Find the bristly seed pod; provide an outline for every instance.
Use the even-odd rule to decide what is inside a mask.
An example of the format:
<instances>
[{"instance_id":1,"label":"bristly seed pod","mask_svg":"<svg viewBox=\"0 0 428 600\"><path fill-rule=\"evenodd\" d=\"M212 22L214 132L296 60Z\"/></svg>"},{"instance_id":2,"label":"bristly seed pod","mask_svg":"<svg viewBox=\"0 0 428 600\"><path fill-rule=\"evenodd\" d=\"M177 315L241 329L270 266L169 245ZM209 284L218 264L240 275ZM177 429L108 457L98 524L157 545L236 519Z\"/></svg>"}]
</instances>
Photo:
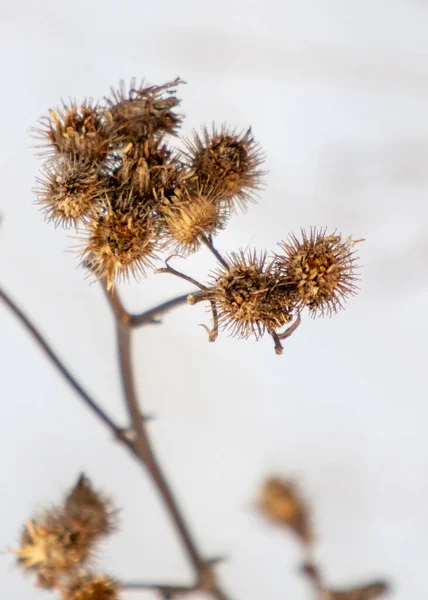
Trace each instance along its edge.
<instances>
[{"instance_id":1,"label":"bristly seed pod","mask_svg":"<svg viewBox=\"0 0 428 600\"><path fill-rule=\"evenodd\" d=\"M212 276L212 288L203 295L208 299L214 301L218 309L219 323L225 329L229 329L232 335L242 338L247 338L252 335L259 339L267 330L271 332L282 327L291 321L293 308L293 297L289 294L286 286L280 287L271 264L266 264L267 256L265 252L258 257L256 251L241 252L237 254L233 252L226 260L227 267L221 266Z\"/></svg>"},{"instance_id":2,"label":"bristly seed pod","mask_svg":"<svg viewBox=\"0 0 428 600\"><path fill-rule=\"evenodd\" d=\"M82 523L70 517L61 511L53 509L40 518L28 522L23 532L20 547L15 553L18 558L18 565L27 570L36 572L43 587L52 587L59 577L72 571L76 566L85 563L91 555L93 540Z\"/></svg>"},{"instance_id":3,"label":"bristly seed pod","mask_svg":"<svg viewBox=\"0 0 428 600\"><path fill-rule=\"evenodd\" d=\"M43 178L37 180L41 187L37 191L38 195L37 203L41 205L48 221L53 221L56 226L60 224L65 227L74 226L89 216L93 215L100 203L100 200L107 190L107 181L100 173L99 168L92 162L64 156L59 159L48 163L42 171Z\"/></svg>"},{"instance_id":4,"label":"bristly seed pod","mask_svg":"<svg viewBox=\"0 0 428 600\"><path fill-rule=\"evenodd\" d=\"M313 536L310 524L309 512L296 487L292 482L281 480L276 478L272 478L265 482L261 492L260 508L265 516L275 523L288 527L299 537L304 544L309 544L313 540Z\"/></svg>"},{"instance_id":5,"label":"bristly seed pod","mask_svg":"<svg viewBox=\"0 0 428 600\"><path fill-rule=\"evenodd\" d=\"M62 596L64 600L118 600L119 596L119 587L118 582L111 578L101 574L97 576L90 574L80 576L75 576L67 586L62 589Z\"/></svg>"},{"instance_id":6,"label":"bristly seed pod","mask_svg":"<svg viewBox=\"0 0 428 600\"><path fill-rule=\"evenodd\" d=\"M93 539L108 535L115 531L117 525L116 514L117 514L110 501L99 492L94 489L89 479L83 473L66 498L64 504L64 512L70 517L79 521Z\"/></svg>"},{"instance_id":7,"label":"bristly seed pod","mask_svg":"<svg viewBox=\"0 0 428 600\"><path fill-rule=\"evenodd\" d=\"M114 211L110 207L106 207L106 214L88 222L89 235L85 240L82 255L82 261L100 278L105 279L108 291L113 287L116 279L127 278L131 274L135 276L139 273L145 274L145 268L152 267L156 246L156 233L153 222L149 215L140 215L137 209L132 209L132 198L122 203L118 202ZM127 210L127 204L131 209Z\"/></svg>"},{"instance_id":8,"label":"bristly seed pod","mask_svg":"<svg viewBox=\"0 0 428 600\"><path fill-rule=\"evenodd\" d=\"M214 187L228 209L235 208L236 203L245 208L248 201L255 200L257 191L261 189L261 179L264 174L259 168L264 159L259 146L254 140L251 133L251 128L242 134L238 134L233 130L229 130L223 126L219 132L214 127L212 133L205 128L201 137L195 133L192 141L186 140L186 150L183 154L187 165L194 176L201 185L208 185Z\"/></svg>"},{"instance_id":9,"label":"bristly seed pod","mask_svg":"<svg viewBox=\"0 0 428 600\"><path fill-rule=\"evenodd\" d=\"M292 234L288 241L280 244L284 254L276 255L276 264L281 275L281 280L286 284L294 287L297 293L299 306L306 306L314 317L318 314L325 315L330 315L343 307L343 301L350 295L356 294L358 288L356 284L358 267L353 247L356 242L349 240L343 240L341 236L336 234L326 235L326 229L318 230L312 228L309 235L302 229L302 241Z\"/></svg>"},{"instance_id":10,"label":"bristly seed pod","mask_svg":"<svg viewBox=\"0 0 428 600\"><path fill-rule=\"evenodd\" d=\"M162 205L160 211L165 226L166 240L172 252L186 255L194 252L200 248L202 235L213 236L223 229L226 223L227 215L220 203L218 197L213 190L194 189L186 187L180 191L180 197L172 196L171 201L167 204Z\"/></svg>"},{"instance_id":11,"label":"bristly seed pod","mask_svg":"<svg viewBox=\"0 0 428 600\"><path fill-rule=\"evenodd\" d=\"M75 103L68 105L64 103L62 108L57 110L50 110L50 117L43 117L40 121L42 128L34 130L38 136L47 141L47 154L53 153L86 159L97 162L103 162L107 155L112 134L107 134L104 124L103 110L89 101L81 104L79 108Z\"/></svg>"},{"instance_id":12,"label":"bristly seed pod","mask_svg":"<svg viewBox=\"0 0 428 600\"><path fill-rule=\"evenodd\" d=\"M112 98L107 98L107 109L111 119L109 131L121 142L140 144L144 144L151 136L168 134L172 135L176 134L183 117L172 110L181 102L176 97L176 86L184 82L178 79L160 86L145 86L143 81L137 88L135 79L133 79L128 92L122 81L118 90L112 89Z\"/></svg>"}]
</instances>

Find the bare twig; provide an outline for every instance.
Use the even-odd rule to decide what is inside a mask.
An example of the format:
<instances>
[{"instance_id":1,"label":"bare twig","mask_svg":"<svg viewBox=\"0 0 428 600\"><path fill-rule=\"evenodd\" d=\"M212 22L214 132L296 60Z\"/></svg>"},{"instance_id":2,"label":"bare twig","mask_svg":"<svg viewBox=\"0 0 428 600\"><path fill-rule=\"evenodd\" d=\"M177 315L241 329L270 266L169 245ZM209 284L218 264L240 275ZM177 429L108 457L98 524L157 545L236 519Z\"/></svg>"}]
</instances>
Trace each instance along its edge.
<instances>
[{"instance_id":1,"label":"bare twig","mask_svg":"<svg viewBox=\"0 0 428 600\"><path fill-rule=\"evenodd\" d=\"M175 499L162 472L149 442L141 409L137 398L131 356L131 335L132 329L131 316L124 308L117 293L106 293L115 318L118 347L119 362L124 395L130 418L135 439L129 438L108 416L104 411L89 395L73 375L67 369L48 343L29 319L6 293L0 289L0 297L26 328L58 370L98 418L114 433L115 437L124 443L132 453L147 469L164 501L186 551L196 573L196 583L191 586L168 586L157 584L124 584L124 589L154 589L168 596L191 593L198 590L203 590L211 594L216 600L228 600L228 596L217 586L214 571L214 561L204 560L179 509ZM169 301L175 305L182 302L182 298ZM141 314L141 322L145 319Z\"/></svg>"},{"instance_id":2,"label":"bare twig","mask_svg":"<svg viewBox=\"0 0 428 600\"><path fill-rule=\"evenodd\" d=\"M99 405L86 391L78 381L65 366L56 353L30 320L4 290L0 290L0 297L9 308L24 326L61 374L77 393L82 400L97 417L111 430L114 435L127 445L133 451L133 444L123 435L123 431L113 422Z\"/></svg>"},{"instance_id":3,"label":"bare twig","mask_svg":"<svg viewBox=\"0 0 428 600\"><path fill-rule=\"evenodd\" d=\"M219 252L215 247L212 240L211 236L207 236L203 234L201 238L203 242L208 248L219 262L221 263L223 267L227 270L230 268L228 264L224 259Z\"/></svg>"},{"instance_id":4,"label":"bare twig","mask_svg":"<svg viewBox=\"0 0 428 600\"><path fill-rule=\"evenodd\" d=\"M115 318L120 370L125 401L127 406L135 437L135 449L148 470L164 501L185 549L197 575L197 583L189 588L180 586L175 588L176 592L187 593L200 589L206 589L214 598L227 600L226 596L216 585L212 562L204 560L179 509L172 492L161 470L151 446L142 416L141 408L137 397L131 353L131 320L123 317L126 312L117 293L113 291L112 293L105 292L109 301ZM174 593L174 589L166 586L154 586L162 592Z\"/></svg>"},{"instance_id":5,"label":"bare twig","mask_svg":"<svg viewBox=\"0 0 428 600\"><path fill-rule=\"evenodd\" d=\"M158 322L158 318L165 313L175 308L187 303L187 299L189 295L202 299L202 296L200 292L188 292L190 293L171 299L140 314L131 314L129 323L131 327L138 327L147 324Z\"/></svg>"}]
</instances>

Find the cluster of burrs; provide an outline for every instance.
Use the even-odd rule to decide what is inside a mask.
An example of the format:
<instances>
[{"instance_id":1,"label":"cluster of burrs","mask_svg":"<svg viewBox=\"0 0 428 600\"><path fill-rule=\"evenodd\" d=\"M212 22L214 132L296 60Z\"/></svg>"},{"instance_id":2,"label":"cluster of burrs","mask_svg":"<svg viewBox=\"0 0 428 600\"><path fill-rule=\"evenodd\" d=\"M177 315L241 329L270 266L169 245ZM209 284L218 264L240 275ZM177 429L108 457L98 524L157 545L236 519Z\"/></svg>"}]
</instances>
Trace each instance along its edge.
<instances>
[{"instance_id":1,"label":"cluster of burrs","mask_svg":"<svg viewBox=\"0 0 428 600\"><path fill-rule=\"evenodd\" d=\"M89 102L65 104L41 120L42 127L36 131L43 138L46 160L39 183L38 198L49 220L67 227L74 226L80 233L79 248L83 265L105 282L108 290L112 289L116 281L154 268L160 253L187 255L196 251L203 245L210 249L218 261L218 269L212 272L206 286L168 266L156 271L173 273L195 284L200 291L188 297L191 305L202 300L210 303L214 321L208 339L215 341L220 326L240 337L261 336L266 332L272 336L277 354L282 352L282 341L298 326L302 309L308 308L312 316L330 314L343 306L344 298L356 292L357 268L353 240L325 230L313 228L299 239L294 234L279 245L280 251L272 256L251 249L239 251L223 257L213 245L213 237L225 227L231 215L257 197L263 174L261 168L262 154L250 130L239 133L227 127L204 129L183 142L181 150L170 146L171 138L176 137L183 117L176 112L179 101L175 95L179 79L161 86L131 85L127 90L123 85L100 104Z\"/></svg>"},{"instance_id":2,"label":"cluster of burrs","mask_svg":"<svg viewBox=\"0 0 428 600\"><path fill-rule=\"evenodd\" d=\"M66 496L61 504L50 508L27 523L23 530L19 547L15 552L19 566L26 571L35 575L39 587L59 592L63 600L117 600L119 596L119 585L116 580L108 576L94 572L91 567L101 540L116 530L116 513L108 499L94 489L91 482L82 474L76 484Z\"/></svg>"}]
</instances>

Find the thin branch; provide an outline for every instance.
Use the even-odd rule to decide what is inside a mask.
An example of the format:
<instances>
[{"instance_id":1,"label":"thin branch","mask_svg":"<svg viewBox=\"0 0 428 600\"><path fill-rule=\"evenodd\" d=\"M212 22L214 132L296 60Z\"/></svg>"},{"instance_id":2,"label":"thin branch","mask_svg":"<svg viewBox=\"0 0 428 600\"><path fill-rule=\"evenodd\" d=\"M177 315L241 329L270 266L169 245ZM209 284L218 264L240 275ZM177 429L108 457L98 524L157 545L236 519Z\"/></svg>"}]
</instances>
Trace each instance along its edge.
<instances>
[{"instance_id":1,"label":"thin branch","mask_svg":"<svg viewBox=\"0 0 428 600\"><path fill-rule=\"evenodd\" d=\"M201 284L194 279L180 272L173 268L168 265L167 261L165 261L167 265L166 267L157 269L155 273L168 273L187 281L193 285L204 291L204 290L208 289L207 287Z\"/></svg>"},{"instance_id":2,"label":"thin branch","mask_svg":"<svg viewBox=\"0 0 428 600\"><path fill-rule=\"evenodd\" d=\"M197 591L199 588L196 586L178 586L158 584L153 584L141 582L137 582L133 583L124 583L119 586L123 590L131 591L152 590L157 591L162 594L174 594L174 595L190 593Z\"/></svg>"},{"instance_id":3,"label":"thin branch","mask_svg":"<svg viewBox=\"0 0 428 600\"><path fill-rule=\"evenodd\" d=\"M128 446L133 451L133 447L132 442L125 437L122 430L112 421L101 407L90 396L75 377L71 373L60 359L56 353L35 326L11 298L7 294L4 290L0 289L0 297L14 314L26 329L55 366L60 373L76 392L83 401L94 414L111 430L114 435Z\"/></svg>"},{"instance_id":4,"label":"thin branch","mask_svg":"<svg viewBox=\"0 0 428 600\"><path fill-rule=\"evenodd\" d=\"M199 298L199 294L202 300L201 292L189 292L189 293L172 299L167 301L140 314L131 314L130 317L129 323L131 327L136 327L147 324L156 323L158 318L162 315L177 307L187 303L187 299L189 295Z\"/></svg>"},{"instance_id":5,"label":"thin branch","mask_svg":"<svg viewBox=\"0 0 428 600\"><path fill-rule=\"evenodd\" d=\"M192 586L169 586L154 584L123 584L123 589L154 589L167 596L191 593L200 590L208 592L217 600L230 600L216 584L212 562L204 560L198 550L166 480L159 466L150 444L136 393L131 356L131 316L124 308L117 293L106 293L115 318L121 378L127 407L136 439L132 441L108 416L90 396L68 370L47 342L28 318L4 291L0 289L0 297L26 328L41 348L80 397L93 412L114 434L116 438L123 442L131 452L146 467L154 481L164 501L191 562L197 573L197 583ZM179 304L178 298L169 303Z\"/></svg>"},{"instance_id":6,"label":"thin branch","mask_svg":"<svg viewBox=\"0 0 428 600\"><path fill-rule=\"evenodd\" d=\"M212 238L211 236L202 235L201 238L204 244L205 244L215 257L222 265L226 270L229 270L230 266L228 264L215 247L213 243Z\"/></svg>"},{"instance_id":7,"label":"thin branch","mask_svg":"<svg viewBox=\"0 0 428 600\"><path fill-rule=\"evenodd\" d=\"M114 304L120 301L115 291L112 295L107 295L116 318L116 327L118 343L119 361L124 395L132 425L136 436L135 447L155 482L172 518L191 561L198 573L204 564L194 542L187 526L179 510L174 497L163 475L151 448L142 417L142 413L137 398L131 358L131 328L124 322L118 320L118 313L114 308Z\"/></svg>"}]
</instances>

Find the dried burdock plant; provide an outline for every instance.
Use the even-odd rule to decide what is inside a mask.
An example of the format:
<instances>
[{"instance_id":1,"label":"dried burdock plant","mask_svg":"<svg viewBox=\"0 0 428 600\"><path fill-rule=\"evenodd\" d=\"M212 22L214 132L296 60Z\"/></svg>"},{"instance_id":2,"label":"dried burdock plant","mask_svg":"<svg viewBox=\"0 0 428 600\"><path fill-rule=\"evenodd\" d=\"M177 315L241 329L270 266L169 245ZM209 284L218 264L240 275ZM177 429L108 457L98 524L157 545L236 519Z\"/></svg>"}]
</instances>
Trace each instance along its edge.
<instances>
[{"instance_id":1,"label":"dried burdock plant","mask_svg":"<svg viewBox=\"0 0 428 600\"><path fill-rule=\"evenodd\" d=\"M91 539L95 540L108 535L114 532L117 526L117 512L109 499L105 497L102 493L94 489L90 480L83 473L75 485L65 499L64 504L64 511L67 515L81 523L90 534Z\"/></svg>"},{"instance_id":2,"label":"dried burdock plant","mask_svg":"<svg viewBox=\"0 0 428 600\"><path fill-rule=\"evenodd\" d=\"M144 274L146 269L152 266L155 255L156 246L155 227L149 213L140 214L137 208L132 207L132 198L118 199L114 210L111 203L105 205L105 212L90 220L87 225L87 236L84 240L82 256L83 260L99 278L105 280L108 291L112 288L116 280L127 278L131 274L135 276L138 272Z\"/></svg>"},{"instance_id":3,"label":"dried burdock plant","mask_svg":"<svg viewBox=\"0 0 428 600\"><path fill-rule=\"evenodd\" d=\"M283 253L277 256L277 264L285 284L295 287L297 293L299 306L308 308L312 316L330 314L343 307L343 301L350 295L354 295L357 290L357 267L354 245L361 240L344 239L335 233L327 235L325 230L319 230L312 228L309 235L302 229L302 242L293 233L287 241L280 244Z\"/></svg>"},{"instance_id":4,"label":"dried burdock plant","mask_svg":"<svg viewBox=\"0 0 428 600\"><path fill-rule=\"evenodd\" d=\"M176 134L182 120L182 116L176 113L173 109L178 106L180 102L176 97L176 87L183 82L179 78L160 86L146 86L143 81L138 86L135 79L132 80L128 90L123 81L118 89L111 88L111 97L107 98L107 109L110 120L109 132L113 136L128 143L143 144L153 136L167 134Z\"/></svg>"},{"instance_id":5,"label":"dried burdock plant","mask_svg":"<svg viewBox=\"0 0 428 600\"><path fill-rule=\"evenodd\" d=\"M263 161L263 155L258 144L254 140L250 128L244 133L237 134L236 131L223 126L218 132L214 126L211 133L205 127L201 136L195 133L192 140L186 140L185 161L194 177L203 185L207 184L215 188L228 208L234 208L237 203L244 209L248 201L256 200L257 193L261 188L261 183L264 173L260 168Z\"/></svg>"},{"instance_id":6,"label":"dried burdock plant","mask_svg":"<svg viewBox=\"0 0 428 600\"><path fill-rule=\"evenodd\" d=\"M280 286L272 263L267 263L267 253L258 256L256 250L242 250L223 259L223 262L211 276L210 286L208 290L202 292L202 299L206 299L214 303L217 308L219 325L224 329L228 329L232 335L242 338L247 338L252 335L259 339L266 331L280 339L283 334L276 331L289 324L293 317L294 302L293 291L286 286Z\"/></svg>"},{"instance_id":7,"label":"dried burdock plant","mask_svg":"<svg viewBox=\"0 0 428 600\"><path fill-rule=\"evenodd\" d=\"M107 178L102 175L97 165L89 161L64 156L47 164L42 173L43 177L39 179L38 197L37 201L41 206L46 215L48 221L53 221L55 225L61 225L65 227L72 226L76 227L78 223L95 215L109 186Z\"/></svg>"},{"instance_id":8,"label":"dried burdock plant","mask_svg":"<svg viewBox=\"0 0 428 600\"><path fill-rule=\"evenodd\" d=\"M94 575L90 573L74 577L69 583L60 590L63 600L119 600L119 585L117 581L104 575Z\"/></svg>"},{"instance_id":9,"label":"dried burdock plant","mask_svg":"<svg viewBox=\"0 0 428 600\"><path fill-rule=\"evenodd\" d=\"M198 186L184 185L175 192L170 201L162 206L161 213L163 220L167 247L171 252L186 255L197 251L203 243L204 238L215 235L225 227L227 220L227 215L221 203L220 198L213 188L206 187L202 189Z\"/></svg>"},{"instance_id":10,"label":"dried burdock plant","mask_svg":"<svg viewBox=\"0 0 428 600\"><path fill-rule=\"evenodd\" d=\"M302 565L301 570L312 585L317 600L371 600L379 597L390 590L388 584L384 581L377 581L342 590L329 588L325 583L320 569L313 561L314 539L311 523L313 519L308 505L303 499L300 491L295 481L288 480L276 477L271 477L265 481L261 488L258 503L261 514L271 522L285 531L292 531L301 543L302 557Z\"/></svg>"},{"instance_id":11,"label":"dried burdock plant","mask_svg":"<svg viewBox=\"0 0 428 600\"><path fill-rule=\"evenodd\" d=\"M112 139L112 132L107 132L106 125L105 111L99 106L95 105L90 101L86 101L79 106L75 103L68 104L64 103L61 109L49 110L49 116L40 118L40 128L34 130L37 137L42 138L44 153L49 156L62 155L99 162L105 161Z\"/></svg>"},{"instance_id":12,"label":"dried burdock plant","mask_svg":"<svg viewBox=\"0 0 428 600\"><path fill-rule=\"evenodd\" d=\"M60 505L49 508L41 515L27 522L23 530L19 547L15 552L19 566L27 571L35 573L39 587L59 589L77 575L85 572L83 568L92 560L101 540L112 533L116 526L116 511L109 500L93 488L91 482L82 474L76 483Z\"/></svg>"},{"instance_id":13,"label":"dried burdock plant","mask_svg":"<svg viewBox=\"0 0 428 600\"><path fill-rule=\"evenodd\" d=\"M291 481L275 478L271 478L266 481L262 487L260 501L260 508L264 515L274 523L291 529L304 544L310 544L313 540L313 534L310 522L310 514L305 502L301 497L298 489L295 483Z\"/></svg>"},{"instance_id":14,"label":"dried burdock plant","mask_svg":"<svg viewBox=\"0 0 428 600\"><path fill-rule=\"evenodd\" d=\"M178 112L177 87L184 82L178 79L162 85L122 84L102 102L65 103L42 120L37 135L42 138L45 161L38 183L37 200L49 222L76 229L81 265L99 279L113 313L116 330L121 381L130 423L124 428L117 425L68 370L38 330L2 289L0 297L27 329L93 414L100 419L151 477L164 502L196 577L192 585L165 585L158 583L119 583L107 575L90 570L101 541L117 528L117 513L107 498L96 490L83 474L60 504L27 521L15 554L20 568L35 575L37 586L56 591L65 600L118 600L121 589L155 590L162 598L172 598L200 591L218 600L229 600L217 579L215 559L206 558L199 549L156 458L147 429L147 422L137 395L131 353L132 331L137 327L158 321L162 314L186 303L207 302L213 318L208 340L215 341L219 328L238 338L260 338L266 334L272 337L277 355L283 352L283 342L299 326L304 308L313 316L330 314L343 307L343 300L357 291L358 269L353 240L314 227L300 239L291 233L278 254L250 248L222 255L213 244L213 237L219 234L239 207L245 209L263 187L263 154L250 129L240 134L225 125L184 140L184 150L173 147L183 118ZM267 517L285 530L292 530L307 553L314 542L309 512L295 484L274 477L264 485L260 506ZM180 277L194 286L189 294L175 298L139 314L130 314L123 306L115 283L152 270ZM386 587L382 582L344 592L331 590L322 583L318 570L306 556L304 571L313 583L317 600L367 600ZM205 246L217 262L201 283L169 265L173 255L187 256ZM163 252L166 266L155 264Z\"/></svg>"}]
</instances>

